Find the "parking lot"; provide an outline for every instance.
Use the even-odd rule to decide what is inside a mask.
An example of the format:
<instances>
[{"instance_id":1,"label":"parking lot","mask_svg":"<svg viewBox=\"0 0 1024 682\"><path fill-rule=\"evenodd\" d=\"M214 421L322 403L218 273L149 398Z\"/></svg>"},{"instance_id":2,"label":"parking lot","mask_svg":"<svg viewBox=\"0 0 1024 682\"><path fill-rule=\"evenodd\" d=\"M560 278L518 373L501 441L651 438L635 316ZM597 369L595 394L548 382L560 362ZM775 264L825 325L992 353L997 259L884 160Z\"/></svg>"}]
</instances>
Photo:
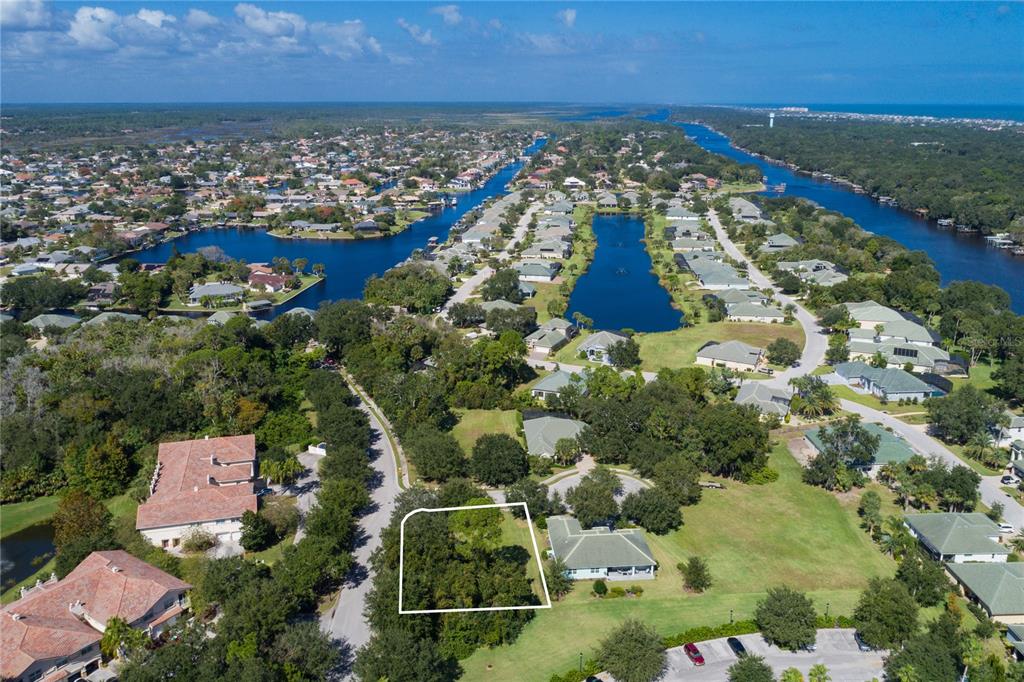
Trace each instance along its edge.
<instances>
[{"instance_id":1,"label":"parking lot","mask_svg":"<svg viewBox=\"0 0 1024 682\"><path fill-rule=\"evenodd\" d=\"M797 668L806 676L811 666L820 663L825 665L833 682L862 682L882 678L883 652L861 652L856 645L853 629L830 629L817 631L816 652L789 652L767 644L759 634L743 635L738 637L750 654L764 656L777 676L784 670L791 667ZM681 647L668 650L668 669L662 680L666 682L684 681L698 681L715 682L728 680L727 670L737 660L724 638L697 643L706 662L704 666L698 667L692 664Z\"/></svg>"}]
</instances>

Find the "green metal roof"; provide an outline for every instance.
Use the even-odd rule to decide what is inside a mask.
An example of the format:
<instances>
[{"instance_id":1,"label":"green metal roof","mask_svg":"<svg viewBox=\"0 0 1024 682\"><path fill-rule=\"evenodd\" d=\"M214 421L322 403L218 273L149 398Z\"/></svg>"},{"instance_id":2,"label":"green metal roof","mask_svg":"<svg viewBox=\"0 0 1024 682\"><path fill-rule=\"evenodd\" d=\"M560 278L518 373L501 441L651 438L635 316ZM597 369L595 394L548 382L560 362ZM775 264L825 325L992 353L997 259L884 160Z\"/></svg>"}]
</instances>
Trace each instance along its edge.
<instances>
[{"instance_id":1,"label":"green metal roof","mask_svg":"<svg viewBox=\"0 0 1024 682\"><path fill-rule=\"evenodd\" d=\"M982 602L988 611L994 616L1024 615L1024 563L973 563L947 564L947 569Z\"/></svg>"},{"instance_id":2,"label":"green metal roof","mask_svg":"<svg viewBox=\"0 0 1024 682\"><path fill-rule=\"evenodd\" d=\"M862 423L861 426L874 435L879 437L879 447L872 464L901 463L906 461L916 453L903 439L879 425L874 423ZM805 436L820 453L824 447L820 437L820 426L807 430Z\"/></svg>"},{"instance_id":3,"label":"green metal roof","mask_svg":"<svg viewBox=\"0 0 1024 682\"><path fill-rule=\"evenodd\" d=\"M969 513L929 513L905 515L904 520L927 544L942 554L1010 554L1009 549L991 538L999 536L1000 532L996 524L983 514L976 512Z\"/></svg>"},{"instance_id":4,"label":"green metal roof","mask_svg":"<svg viewBox=\"0 0 1024 682\"><path fill-rule=\"evenodd\" d=\"M596 527L589 530L582 530L577 520L569 516L553 516L547 522L552 551L556 557L564 561L568 569L581 569L655 566L656 563L640 529L625 529L613 531L606 527Z\"/></svg>"}]
</instances>

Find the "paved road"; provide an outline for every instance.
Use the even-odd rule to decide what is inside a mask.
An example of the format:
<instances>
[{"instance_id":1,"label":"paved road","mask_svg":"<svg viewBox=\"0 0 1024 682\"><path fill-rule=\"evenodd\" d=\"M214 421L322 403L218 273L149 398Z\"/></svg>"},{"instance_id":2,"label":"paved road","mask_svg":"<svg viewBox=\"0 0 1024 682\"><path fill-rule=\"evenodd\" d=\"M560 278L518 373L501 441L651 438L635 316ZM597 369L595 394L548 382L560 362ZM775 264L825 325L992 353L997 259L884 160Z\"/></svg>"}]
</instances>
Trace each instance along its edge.
<instances>
[{"instance_id":1,"label":"paved road","mask_svg":"<svg viewBox=\"0 0 1024 682\"><path fill-rule=\"evenodd\" d=\"M370 627L363 615L366 597L371 587L373 577L369 565L369 556L381 543L381 533L389 523L396 498L400 490L395 455L383 426L373 411L369 410L365 402L361 402L360 407L368 416L374 440L371 455L371 465L378 476L378 486L371 491L372 507L370 512L360 519L359 531L362 542L353 553L358 568L340 592L337 605L321 618L321 629L331 637L346 642L354 651L370 639Z\"/></svg>"},{"instance_id":2,"label":"paved road","mask_svg":"<svg viewBox=\"0 0 1024 682\"><path fill-rule=\"evenodd\" d=\"M564 501L565 497L569 490L577 486L584 475L578 472L549 484L549 495L558 492ZM648 483L636 478L622 474L617 474L622 485L622 489L616 496L616 501L621 502L624 497L630 493L639 491L645 488L650 487Z\"/></svg>"},{"instance_id":3,"label":"paved road","mask_svg":"<svg viewBox=\"0 0 1024 682\"><path fill-rule=\"evenodd\" d=\"M826 665L832 682L864 682L882 677L883 652L860 652L854 640L852 629L831 629L817 631L817 651L793 653L767 644L759 634L745 635L738 637L749 653L763 656L778 677L785 668L796 667L806 676L811 666L820 663ZM724 638L698 643L698 647L706 660L705 666L698 667L693 665L680 647L668 650L668 670L661 682L681 682L685 681L716 682L728 680L727 670L737 660Z\"/></svg>"}]
</instances>

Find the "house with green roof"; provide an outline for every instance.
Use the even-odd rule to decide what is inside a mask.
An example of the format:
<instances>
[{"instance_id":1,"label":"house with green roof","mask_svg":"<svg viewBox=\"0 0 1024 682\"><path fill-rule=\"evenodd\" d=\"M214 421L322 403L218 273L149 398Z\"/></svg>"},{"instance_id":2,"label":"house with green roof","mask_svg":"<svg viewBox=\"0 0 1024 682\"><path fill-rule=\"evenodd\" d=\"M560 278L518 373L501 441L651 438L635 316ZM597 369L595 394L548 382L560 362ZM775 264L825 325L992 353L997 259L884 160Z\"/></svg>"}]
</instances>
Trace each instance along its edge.
<instances>
[{"instance_id":1,"label":"house with green roof","mask_svg":"<svg viewBox=\"0 0 1024 682\"><path fill-rule=\"evenodd\" d=\"M1007 640L1013 649L1016 660L1020 661L1024 661L1024 624L1010 624L1007 630Z\"/></svg>"},{"instance_id":2,"label":"house with green roof","mask_svg":"<svg viewBox=\"0 0 1024 682\"><path fill-rule=\"evenodd\" d=\"M946 568L960 586L965 596L983 608L993 621L1010 624L1024 624L1024 563L972 563L950 564Z\"/></svg>"},{"instance_id":3,"label":"house with green roof","mask_svg":"<svg viewBox=\"0 0 1024 682\"><path fill-rule=\"evenodd\" d=\"M550 517L547 522L551 554L566 564L565 576L573 580L586 579L626 580L653 579L658 565L640 529L611 530L607 527L597 527L584 531L577 520L568 515Z\"/></svg>"},{"instance_id":4,"label":"house with green roof","mask_svg":"<svg viewBox=\"0 0 1024 682\"><path fill-rule=\"evenodd\" d=\"M860 468L863 472L874 479L879 471L885 464L900 464L907 461L916 454L906 441L898 435L875 423L862 423L861 426L870 433L879 438L879 446L872 461ZM820 427L815 427L805 432L805 439L818 454L825 448L820 435Z\"/></svg>"},{"instance_id":5,"label":"house with green roof","mask_svg":"<svg viewBox=\"0 0 1024 682\"><path fill-rule=\"evenodd\" d=\"M558 397L566 387L574 383L579 386L582 395L586 395L586 387L585 383L579 375L562 370L557 370L539 380L531 389L531 394L534 398L545 400L550 397Z\"/></svg>"},{"instance_id":6,"label":"house with green roof","mask_svg":"<svg viewBox=\"0 0 1024 682\"><path fill-rule=\"evenodd\" d=\"M976 512L960 513L925 513L904 515L904 523L910 532L935 559L950 564L973 562L996 563L1006 563L1011 550L999 542L1001 534L997 525L984 514Z\"/></svg>"},{"instance_id":7,"label":"house with green roof","mask_svg":"<svg viewBox=\"0 0 1024 682\"><path fill-rule=\"evenodd\" d=\"M528 454L549 458L554 456L558 441L564 439L574 440L587 425L581 421L552 415L548 415L524 420L523 425Z\"/></svg>"},{"instance_id":8,"label":"house with green roof","mask_svg":"<svg viewBox=\"0 0 1024 682\"><path fill-rule=\"evenodd\" d=\"M836 364L834 372L850 386L859 387L881 399L893 401L902 399L922 401L930 397L941 396L943 392L913 375L899 368L877 368L860 361Z\"/></svg>"}]
</instances>

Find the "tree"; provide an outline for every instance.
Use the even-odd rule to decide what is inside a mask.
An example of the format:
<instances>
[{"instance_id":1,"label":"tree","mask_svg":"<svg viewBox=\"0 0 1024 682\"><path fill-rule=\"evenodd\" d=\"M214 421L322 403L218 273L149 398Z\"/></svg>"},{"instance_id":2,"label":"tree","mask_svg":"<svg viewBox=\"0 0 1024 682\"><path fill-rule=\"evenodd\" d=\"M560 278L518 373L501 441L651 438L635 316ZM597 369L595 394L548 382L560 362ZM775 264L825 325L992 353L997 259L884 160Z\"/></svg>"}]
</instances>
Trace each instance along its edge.
<instances>
[{"instance_id":1,"label":"tree","mask_svg":"<svg viewBox=\"0 0 1024 682\"><path fill-rule=\"evenodd\" d=\"M502 299L514 303L521 303L523 299L523 294L520 288L520 283L517 271L511 268L501 268L480 286L480 294L484 301L490 301Z\"/></svg>"},{"instance_id":2,"label":"tree","mask_svg":"<svg viewBox=\"0 0 1024 682\"><path fill-rule=\"evenodd\" d=\"M739 658L727 671L729 682L774 682L774 674L771 667L767 664L762 656L752 655L747 655Z\"/></svg>"},{"instance_id":3,"label":"tree","mask_svg":"<svg viewBox=\"0 0 1024 682\"><path fill-rule=\"evenodd\" d=\"M929 420L936 434L945 441L960 444L967 443L975 434L983 433L992 425L998 423L1002 415L1002 407L995 399L972 384L966 384L943 397L927 399L925 405Z\"/></svg>"},{"instance_id":4,"label":"tree","mask_svg":"<svg viewBox=\"0 0 1024 682\"><path fill-rule=\"evenodd\" d=\"M792 667L784 670L779 678L779 682L804 682L804 678L801 672L796 668Z\"/></svg>"},{"instance_id":5,"label":"tree","mask_svg":"<svg viewBox=\"0 0 1024 682\"><path fill-rule=\"evenodd\" d=\"M945 596L950 590L950 585L940 564L932 559L921 551L913 551L906 554L900 563L896 573L896 579L903 583L918 604L923 607L935 606L943 602Z\"/></svg>"},{"instance_id":6,"label":"tree","mask_svg":"<svg viewBox=\"0 0 1024 682\"><path fill-rule=\"evenodd\" d=\"M130 477L130 463L119 438L111 432L104 441L89 448L85 456L85 475L88 481L89 492L99 498L107 498L123 492Z\"/></svg>"},{"instance_id":7,"label":"tree","mask_svg":"<svg viewBox=\"0 0 1024 682\"><path fill-rule=\"evenodd\" d=\"M318 340L326 345L330 353L338 357L343 356L348 348L366 343L370 338L371 313L369 307L360 301L343 300L321 305L315 317Z\"/></svg>"},{"instance_id":8,"label":"tree","mask_svg":"<svg viewBox=\"0 0 1024 682\"><path fill-rule=\"evenodd\" d=\"M250 510L246 510L242 516L242 527L240 541L241 546L248 551L259 551L265 549L275 542L276 536L273 524L262 516Z\"/></svg>"},{"instance_id":9,"label":"tree","mask_svg":"<svg viewBox=\"0 0 1024 682\"><path fill-rule=\"evenodd\" d=\"M404 448L416 470L425 480L436 481L444 481L450 478L465 476L468 472L468 462L458 442L450 432L444 432L429 424L423 424L408 432L402 439Z\"/></svg>"},{"instance_id":10,"label":"tree","mask_svg":"<svg viewBox=\"0 0 1024 682\"><path fill-rule=\"evenodd\" d=\"M100 642L100 649L103 655L109 659L120 658L123 652L126 658L143 649L148 639L144 631L132 627L124 620L118 617L113 617L108 620Z\"/></svg>"},{"instance_id":11,"label":"tree","mask_svg":"<svg viewBox=\"0 0 1024 682\"><path fill-rule=\"evenodd\" d=\"M453 304L449 309L449 317L453 325L459 328L464 328L474 326L481 324L485 321L486 317L485 311L479 304L471 302L459 302Z\"/></svg>"},{"instance_id":12,"label":"tree","mask_svg":"<svg viewBox=\"0 0 1024 682\"><path fill-rule=\"evenodd\" d=\"M964 659L971 657L969 642L964 642L955 617L947 612L935 619L925 631L915 634L909 638L901 649L892 653L887 659L885 665L885 678L903 682L954 682L961 679L961 646L966 643L967 654ZM982 676L976 677L974 667L967 663L970 670L970 679L986 679Z\"/></svg>"},{"instance_id":13,"label":"tree","mask_svg":"<svg viewBox=\"0 0 1024 682\"><path fill-rule=\"evenodd\" d=\"M831 682L831 678L825 665L818 663L811 667L808 673L808 682Z\"/></svg>"},{"instance_id":14,"label":"tree","mask_svg":"<svg viewBox=\"0 0 1024 682\"><path fill-rule=\"evenodd\" d=\"M473 475L483 483L493 486L510 484L525 476L529 470L526 452L517 440L506 434L486 434L479 437L473 448L470 468Z\"/></svg>"},{"instance_id":15,"label":"tree","mask_svg":"<svg viewBox=\"0 0 1024 682\"><path fill-rule=\"evenodd\" d=\"M672 498L679 505L689 505L696 504L700 499L702 490L699 484L700 471L696 464L689 458L681 454L668 457L655 465L653 478L659 489Z\"/></svg>"},{"instance_id":16,"label":"tree","mask_svg":"<svg viewBox=\"0 0 1024 682\"><path fill-rule=\"evenodd\" d=\"M860 503L858 507L858 513L862 520L862 525L872 536L880 527L882 522L881 511L881 498L878 493L872 490L868 490L861 496Z\"/></svg>"},{"instance_id":17,"label":"tree","mask_svg":"<svg viewBox=\"0 0 1024 682\"><path fill-rule=\"evenodd\" d=\"M850 356L846 335L842 334L833 334L829 336L828 345L825 356L826 362L831 365L835 365L848 361Z\"/></svg>"},{"instance_id":18,"label":"tree","mask_svg":"<svg viewBox=\"0 0 1024 682\"><path fill-rule=\"evenodd\" d=\"M1001 396L1008 400L1014 401L1018 403L1024 403L1024 344L1020 344L1003 362L993 373L992 377L997 383L997 387Z\"/></svg>"},{"instance_id":19,"label":"tree","mask_svg":"<svg viewBox=\"0 0 1024 682\"><path fill-rule=\"evenodd\" d=\"M798 362L801 356L801 349L792 341L783 337L779 337L770 343L767 347L767 357L770 363L787 367L792 366Z\"/></svg>"},{"instance_id":20,"label":"tree","mask_svg":"<svg viewBox=\"0 0 1024 682\"><path fill-rule=\"evenodd\" d=\"M784 586L769 589L766 598L758 603L755 613L755 619L765 639L775 645L795 651L800 648L814 643L816 636L816 615L812 602L805 594Z\"/></svg>"},{"instance_id":21,"label":"tree","mask_svg":"<svg viewBox=\"0 0 1024 682\"><path fill-rule=\"evenodd\" d=\"M433 640L422 636L418 636L407 630L391 627L374 634L368 643L357 652L353 668L356 677L366 682L378 682L384 680L388 682L446 682L457 677L455 661L441 654Z\"/></svg>"},{"instance_id":22,"label":"tree","mask_svg":"<svg viewBox=\"0 0 1024 682\"><path fill-rule=\"evenodd\" d=\"M535 520L552 513L561 513L561 502L548 496L549 491L547 486L528 477L524 477L510 486L506 490L506 502L520 502L525 503L529 511L531 518ZM511 512L519 518L525 518L525 512L520 507L514 507Z\"/></svg>"},{"instance_id":23,"label":"tree","mask_svg":"<svg viewBox=\"0 0 1024 682\"><path fill-rule=\"evenodd\" d=\"M829 427L824 427L819 430L819 438L822 444L822 449L808 464L804 472L804 480L808 483L821 486L828 490L840 489L844 490L849 488L849 471L854 467L872 462L880 442L880 437L873 434L861 425L859 415L850 415Z\"/></svg>"},{"instance_id":24,"label":"tree","mask_svg":"<svg viewBox=\"0 0 1024 682\"><path fill-rule=\"evenodd\" d=\"M904 584L894 579L872 578L860 598L853 614L855 624L865 642L875 648L884 649L896 648L917 630L918 622L918 605Z\"/></svg>"},{"instance_id":25,"label":"tree","mask_svg":"<svg viewBox=\"0 0 1024 682\"><path fill-rule=\"evenodd\" d=\"M619 510L615 498L615 493L621 486L618 477L604 469L595 469L582 478L579 483L566 494L566 501L572 508L574 516L585 529L617 517Z\"/></svg>"},{"instance_id":26,"label":"tree","mask_svg":"<svg viewBox=\"0 0 1024 682\"><path fill-rule=\"evenodd\" d=\"M575 438L560 438L555 445L554 459L560 464L564 466L572 464L580 455L580 448L578 442Z\"/></svg>"},{"instance_id":27,"label":"tree","mask_svg":"<svg viewBox=\"0 0 1024 682\"><path fill-rule=\"evenodd\" d=\"M414 262L389 269L382 277L372 277L368 280L364 289L364 299L370 303L403 307L413 313L425 314L432 312L443 304L451 291L451 279L446 275L422 263Z\"/></svg>"},{"instance_id":28,"label":"tree","mask_svg":"<svg viewBox=\"0 0 1024 682\"><path fill-rule=\"evenodd\" d=\"M58 550L73 541L93 537L111 535L110 525L112 516L105 506L82 490L70 490L59 502L53 517L54 543Z\"/></svg>"},{"instance_id":29,"label":"tree","mask_svg":"<svg viewBox=\"0 0 1024 682\"><path fill-rule=\"evenodd\" d=\"M682 525L682 517L678 504L671 496L657 488L646 488L637 492L628 494L623 501L621 512L622 516L641 526L650 532L659 535L664 534Z\"/></svg>"},{"instance_id":30,"label":"tree","mask_svg":"<svg viewBox=\"0 0 1024 682\"><path fill-rule=\"evenodd\" d=\"M633 338L628 339L611 344L607 350L608 358L615 367L624 368L637 367L640 363L640 351L639 346Z\"/></svg>"},{"instance_id":31,"label":"tree","mask_svg":"<svg viewBox=\"0 0 1024 682\"><path fill-rule=\"evenodd\" d=\"M486 327L497 335L510 330L521 336L525 336L532 332L536 327L537 310L529 306L521 306L514 309L503 309L499 308L491 310L485 315Z\"/></svg>"},{"instance_id":32,"label":"tree","mask_svg":"<svg viewBox=\"0 0 1024 682\"><path fill-rule=\"evenodd\" d=\"M681 562L676 566L682 573L685 588L696 592L703 592L710 588L712 582L709 569L705 560L697 556L692 556L685 562Z\"/></svg>"},{"instance_id":33,"label":"tree","mask_svg":"<svg viewBox=\"0 0 1024 682\"><path fill-rule=\"evenodd\" d=\"M829 386L818 376L807 375L801 377L797 377L790 380L790 385L794 387L796 394L791 404L791 409L802 416L814 418L830 414L837 409L837 402Z\"/></svg>"},{"instance_id":34,"label":"tree","mask_svg":"<svg viewBox=\"0 0 1024 682\"><path fill-rule=\"evenodd\" d=\"M552 597L559 600L571 591L573 586L573 580L565 575L568 569L565 563L561 558L553 557L547 563L545 567L545 573L547 588Z\"/></svg>"},{"instance_id":35,"label":"tree","mask_svg":"<svg viewBox=\"0 0 1024 682\"><path fill-rule=\"evenodd\" d=\"M663 674L666 664L665 648L656 630L636 620L628 619L599 644L599 660L603 667L619 682L651 682L657 679Z\"/></svg>"}]
</instances>

